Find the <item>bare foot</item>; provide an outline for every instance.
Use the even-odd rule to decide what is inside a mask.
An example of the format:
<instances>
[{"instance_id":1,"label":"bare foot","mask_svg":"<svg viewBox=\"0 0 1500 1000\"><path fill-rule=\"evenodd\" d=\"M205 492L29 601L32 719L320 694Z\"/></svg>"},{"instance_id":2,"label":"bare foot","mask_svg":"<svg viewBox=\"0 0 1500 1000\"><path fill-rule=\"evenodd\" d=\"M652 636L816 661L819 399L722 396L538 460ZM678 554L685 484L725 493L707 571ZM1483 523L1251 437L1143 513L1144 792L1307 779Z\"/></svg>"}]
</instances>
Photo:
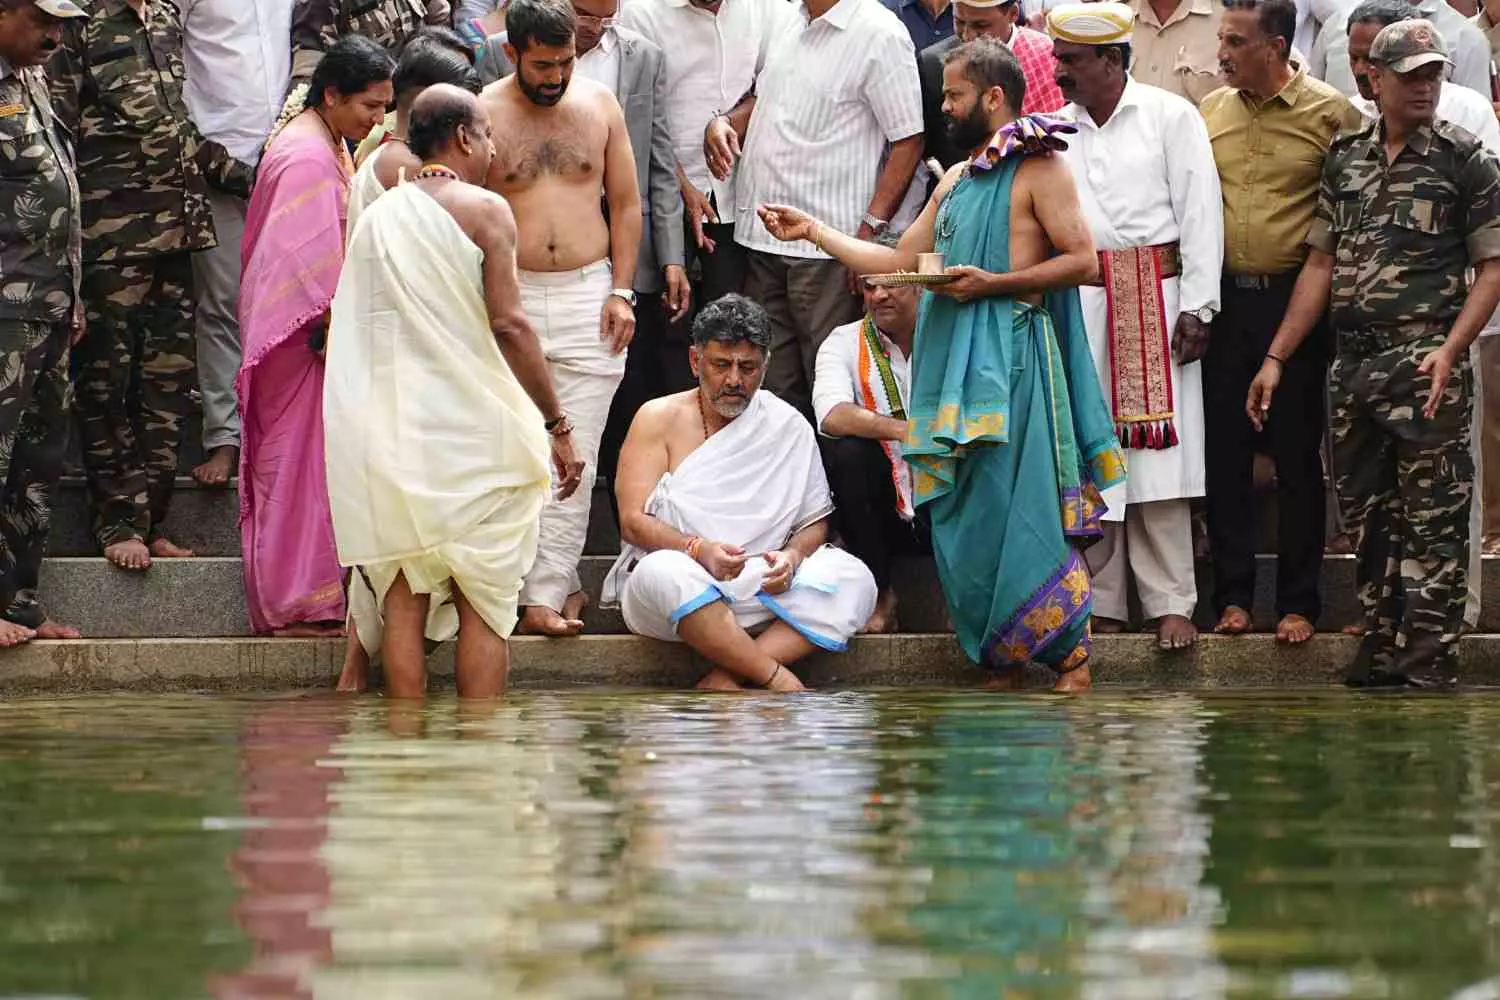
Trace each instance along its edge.
<instances>
[{"instance_id":1,"label":"bare foot","mask_svg":"<svg viewBox=\"0 0 1500 1000\"><path fill-rule=\"evenodd\" d=\"M763 686L764 690L779 693L787 693L802 692L807 690L798 677L788 668L783 666L775 672L769 683Z\"/></svg>"},{"instance_id":2,"label":"bare foot","mask_svg":"<svg viewBox=\"0 0 1500 1000\"><path fill-rule=\"evenodd\" d=\"M1195 644L1198 638L1197 630L1190 620L1180 615L1167 615L1159 619L1157 625L1157 647L1165 652L1185 649Z\"/></svg>"},{"instance_id":3,"label":"bare foot","mask_svg":"<svg viewBox=\"0 0 1500 1000\"><path fill-rule=\"evenodd\" d=\"M1024 667L1009 667L992 672L985 682L984 689L990 691L1018 691L1024 689L1025 671Z\"/></svg>"},{"instance_id":4,"label":"bare foot","mask_svg":"<svg viewBox=\"0 0 1500 1000\"><path fill-rule=\"evenodd\" d=\"M1339 534L1328 540L1325 547L1325 553L1333 555L1347 555L1354 554L1356 548L1353 537L1348 534Z\"/></svg>"},{"instance_id":5,"label":"bare foot","mask_svg":"<svg viewBox=\"0 0 1500 1000\"><path fill-rule=\"evenodd\" d=\"M344 663L336 688L337 693L363 693L368 685L368 670L370 663L369 657L352 627L349 631Z\"/></svg>"},{"instance_id":6,"label":"bare foot","mask_svg":"<svg viewBox=\"0 0 1500 1000\"><path fill-rule=\"evenodd\" d=\"M21 645L36 637L36 632L29 628L0 618L0 648L8 648Z\"/></svg>"},{"instance_id":7,"label":"bare foot","mask_svg":"<svg viewBox=\"0 0 1500 1000\"><path fill-rule=\"evenodd\" d=\"M151 567L151 552L140 538L132 538L127 540L114 543L105 547L104 556L107 561L118 568L130 571L145 571Z\"/></svg>"},{"instance_id":8,"label":"bare foot","mask_svg":"<svg viewBox=\"0 0 1500 1000\"><path fill-rule=\"evenodd\" d=\"M1250 616L1243 608L1232 605L1226 608L1213 630L1215 634L1228 635L1240 635L1250 631L1252 624Z\"/></svg>"},{"instance_id":9,"label":"bare foot","mask_svg":"<svg viewBox=\"0 0 1500 1000\"><path fill-rule=\"evenodd\" d=\"M192 550L177 545L165 537L159 537L150 543L149 550L151 555L156 558L196 558L196 553Z\"/></svg>"},{"instance_id":10,"label":"bare foot","mask_svg":"<svg viewBox=\"0 0 1500 1000\"><path fill-rule=\"evenodd\" d=\"M1282 618L1277 627L1276 634L1277 641L1292 644L1299 644L1304 643L1311 639L1315 633L1314 625L1305 617L1297 614L1288 614Z\"/></svg>"},{"instance_id":11,"label":"bare foot","mask_svg":"<svg viewBox=\"0 0 1500 1000\"><path fill-rule=\"evenodd\" d=\"M552 637L569 637L578 635L583 630L583 622L578 619L567 619L547 606L528 606L523 609L516 629L517 633L524 635L536 635Z\"/></svg>"},{"instance_id":12,"label":"bare foot","mask_svg":"<svg viewBox=\"0 0 1500 1000\"><path fill-rule=\"evenodd\" d=\"M238 466L239 452L237 447L225 445L212 450L207 461L194 468L192 472L193 478L202 485L210 487L226 487Z\"/></svg>"},{"instance_id":13,"label":"bare foot","mask_svg":"<svg viewBox=\"0 0 1500 1000\"><path fill-rule=\"evenodd\" d=\"M590 604L590 600L586 592L579 590L568 596L564 603L561 615L565 620L576 621L582 621L584 611Z\"/></svg>"},{"instance_id":14,"label":"bare foot","mask_svg":"<svg viewBox=\"0 0 1500 1000\"><path fill-rule=\"evenodd\" d=\"M337 638L345 636L345 630L342 623L334 622L311 622L307 623L293 623L283 628L274 630L270 633L276 637L299 638Z\"/></svg>"},{"instance_id":15,"label":"bare foot","mask_svg":"<svg viewBox=\"0 0 1500 1000\"><path fill-rule=\"evenodd\" d=\"M1344 635L1356 637L1363 637L1366 632L1366 626L1362 623L1357 623L1344 626L1340 631Z\"/></svg>"},{"instance_id":16,"label":"bare foot","mask_svg":"<svg viewBox=\"0 0 1500 1000\"><path fill-rule=\"evenodd\" d=\"M1061 693L1083 693L1092 690L1092 680L1090 668L1086 664L1067 671L1059 675L1052 690Z\"/></svg>"},{"instance_id":17,"label":"bare foot","mask_svg":"<svg viewBox=\"0 0 1500 1000\"><path fill-rule=\"evenodd\" d=\"M1496 555L1500 555L1500 535L1488 535L1483 538L1482 545L1482 555L1492 556Z\"/></svg>"},{"instance_id":18,"label":"bare foot","mask_svg":"<svg viewBox=\"0 0 1500 1000\"><path fill-rule=\"evenodd\" d=\"M54 640L59 639L82 639L82 634L77 628L58 623L48 619L34 630L34 638Z\"/></svg>"},{"instance_id":19,"label":"bare foot","mask_svg":"<svg viewBox=\"0 0 1500 1000\"><path fill-rule=\"evenodd\" d=\"M1093 634L1124 634L1127 629L1126 623L1113 619L1096 616L1092 620L1091 630Z\"/></svg>"},{"instance_id":20,"label":"bare foot","mask_svg":"<svg viewBox=\"0 0 1500 1000\"><path fill-rule=\"evenodd\" d=\"M703 677L696 686L698 690L722 692L740 692L744 688L731 675L721 669L715 668Z\"/></svg>"}]
</instances>

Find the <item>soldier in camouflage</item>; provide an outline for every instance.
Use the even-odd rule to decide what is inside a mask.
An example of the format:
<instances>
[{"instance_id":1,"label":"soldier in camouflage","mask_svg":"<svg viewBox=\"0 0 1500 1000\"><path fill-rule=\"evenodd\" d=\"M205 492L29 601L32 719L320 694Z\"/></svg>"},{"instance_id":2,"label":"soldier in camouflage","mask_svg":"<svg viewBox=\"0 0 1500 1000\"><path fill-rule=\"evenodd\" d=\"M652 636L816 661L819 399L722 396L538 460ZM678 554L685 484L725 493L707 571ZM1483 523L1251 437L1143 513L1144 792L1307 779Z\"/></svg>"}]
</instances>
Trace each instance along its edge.
<instances>
[{"instance_id":1,"label":"soldier in camouflage","mask_svg":"<svg viewBox=\"0 0 1500 1000\"><path fill-rule=\"evenodd\" d=\"M1357 574L1365 631L1347 679L1354 686L1451 684L1455 677L1457 641L1464 628L1473 468L1469 441L1473 396L1468 349L1500 300L1500 167L1472 134L1434 118L1439 90L1449 60L1444 40L1429 21L1411 19L1384 27L1371 46L1371 74L1382 118L1336 139L1325 162L1318 208L1307 241L1311 250L1287 314L1250 392L1246 407L1257 428L1268 411L1283 365L1327 307L1339 343L1330 374L1335 485L1344 514L1361 537Z\"/></svg>"},{"instance_id":2,"label":"soldier in camouflage","mask_svg":"<svg viewBox=\"0 0 1500 1000\"><path fill-rule=\"evenodd\" d=\"M81 288L88 328L75 349L76 407L93 508L95 537L109 560L123 569L145 570L153 557L192 555L162 536L177 470L177 455L196 384L192 252L215 245L207 182L239 197L248 197L254 170L202 136L190 122L183 100L182 26L177 8L168 0L94 0L91 19L70 22L49 68L53 101L62 121L77 138L77 171L82 200L84 274Z\"/></svg>"},{"instance_id":3,"label":"soldier in camouflage","mask_svg":"<svg viewBox=\"0 0 1500 1000\"><path fill-rule=\"evenodd\" d=\"M80 206L72 150L56 119L41 66L57 47L66 20L87 17L71 0L0 0L0 647L14 646L31 638L77 638L78 631L49 621L37 597L38 577L47 542L52 494L62 466L71 393L68 367L70 345L83 320L78 297L81 268Z\"/></svg>"},{"instance_id":4,"label":"soldier in camouflage","mask_svg":"<svg viewBox=\"0 0 1500 1000\"><path fill-rule=\"evenodd\" d=\"M382 46L395 58L402 47L424 25L451 26L451 6L449 0L294 0L292 31L293 62L292 77L294 84L307 82L322 55L340 36L359 33Z\"/></svg>"}]
</instances>

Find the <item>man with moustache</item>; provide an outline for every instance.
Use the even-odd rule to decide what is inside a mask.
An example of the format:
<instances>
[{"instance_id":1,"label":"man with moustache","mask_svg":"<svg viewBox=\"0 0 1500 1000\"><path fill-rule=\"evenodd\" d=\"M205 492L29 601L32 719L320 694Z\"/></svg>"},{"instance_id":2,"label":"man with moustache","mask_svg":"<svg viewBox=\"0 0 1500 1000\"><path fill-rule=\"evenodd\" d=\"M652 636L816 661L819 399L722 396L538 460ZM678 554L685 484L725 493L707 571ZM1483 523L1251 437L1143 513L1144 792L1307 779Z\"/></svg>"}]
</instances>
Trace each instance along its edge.
<instances>
[{"instance_id":1,"label":"man with moustache","mask_svg":"<svg viewBox=\"0 0 1500 1000\"><path fill-rule=\"evenodd\" d=\"M1297 11L1291 0L1228 0L1220 30L1220 66L1230 85L1207 96L1199 106L1209 132L1221 185L1225 240L1225 266L1221 288L1221 306L1203 363L1206 440L1206 497L1214 576L1213 601L1220 635L1249 632L1255 583L1257 505L1252 472L1258 446L1268 449L1276 467L1278 640L1296 644L1311 639L1321 607L1319 590L1323 558L1326 496L1321 453L1325 416L1326 362L1331 349L1325 325L1319 324L1312 343L1287 364L1277 418L1257 436L1239 401L1257 371L1290 299L1298 271L1307 254L1305 239L1313 217L1324 156L1338 130L1358 125L1359 115L1338 91L1289 63Z\"/></svg>"},{"instance_id":2,"label":"man with moustache","mask_svg":"<svg viewBox=\"0 0 1500 1000\"><path fill-rule=\"evenodd\" d=\"M965 158L969 151L952 146L942 109L944 100L942 85L944 58L959 44L982 37L994 38L1012 50L1021 66L1026 79L1026 99L1021 114L1058 112L1066 103L1054 80L1055 62L1052 55L1052 41L1044 34L1021 24L1021 0L960 0L954 5L956 34L919 52L919 69L923 101L926 155L937 160L945 169Z\"/></svg>"},{"instance_id":3,"label":"man with moustache","mask_svg":"<svg viewBox=\"0 0 1500 1000\"><path fill-rule=\"evenodd\" d=\"M879 604L860 632L896 632L897 593L892 583L893 558L929 549L925 529L915 518L911 471L902 454L910 392L910 362L917 321L920 287L878 285L864 285L865 317L833 330L820 348L816 360L812 403L825 465L838 509L835 521L843 545L870 568L880 592ZM893 249L900 243L898 234L886 234L874 242Z\"/></svg>"},{"instance_id":4,"label":"man with moustache","mask_svg":"<svg viewBox=\"0 0 1500 1000\"><path fill-rule=\"evenodd\" d=\"M0 0L0 210L0 382L0 647L11 647L35 638L73 638L78 632L49 622L36 593L50 522L50 497L62 468L70 396L69 347L82 330L80 197L71 143L53 108L42 67L58 47L65 21L88 16L70 0Z\"/></svg>"},{"instance_id":5,"label":"man with moustache","mask_svg":"<svg viewBox=\"0 0 1500 1000\"><path fill-rule=\"evenodd\" d=\"M1473 135L1435 117L1448 54L1443 38L1431 22L1414 20L1388 25L1375 36L1369 52L1371 89L1380 106L1380 120L1336 139L1326 159L1315 217L1307 239L1310 250L1285 317L1247 396L1247 415L1258 428L1276 411L1273 399L1288 364L1325 311L1336 335L1336 352L1330 372L1334 474L1340 505L1360 540L1357 575L1365 632L1345 677L1352 686L1448 685L1455 680L1457 641L1465 627L1473 472L1469 441L1473 395L1467 364L1470 346L1500 301L1500 166Z\"/></svg>"},{"instance_id":6,"label":"man with moustache","mask_svg":"<svg viewBox=\"0 0 1500 1000\"><path fill-rule=\"evenodd\" d=\"M516 72L485 88L480 97L497 134L504 137L490 168L486 186L507 198L516 216L522 304L543 345L562 406L574 429L576 447L586 466L580 488L564 501L549 501L542 512L538 555L521 594L521 632L554 636L576 635L582 628L581 614L586 600L576 569L584 546L602 435L635 328L637 262L643 229L640 189L625 116L609 87L585 76L574 80L576 16L567 0L515 0L507 7L505 54Z\"/></svg>"},{"instance_id":7,"label":"man with moustache","mask_svg":"<svg viewBox=\"0 0 1500 1000\"><path fill-rule=\"evenodd\" d=\"M771 336L766 310L735 293L704 306L694 321L690 358L698 387L646 403L637 415L622 450L616 486L625 548L604 583L604 603L619 604L631 632L668 642L682 641L715 666L698 686L716 690L759 688L783 692L804 687L789 666L817 650L840 651L875 608L877 589L869 570L855 556L825 545L833 504L812 428L797 410L762 388ZM746 629L769 623L754 639Z\"/></svg>"},{"instance_id":8,"label":"man with moustache","mask_svg":"<svg viewBox=\"0 0 1500 1000\"><path fill-rule=\"evenodd\" d=\"M1444 0L1409 0L1412 18L1425 18L1435 25L1444 39L1452 59L1446 80L1471 90L1486 100L1491 99L1492 54L1483 30ZM1358 93L1357 74L1352 67L1348 45L1350 16L1355 4L1345 3L1337 15L1324 23L1310 57L1308 68L1312 75L1324 80L1351 99Z\"/></svg>"},{"instance_id":9,"label":"man with moustache","mask_svg":"<svg viewBox=\"0 0 1500 1000\"><path fill-rule=\"evenodd\" d=\"M1194 105L1173 93L1135 81L1128 72L1134 14L1125 4L1104 2L1054 7L1047 20L1058 64L1057 82L1071 103L1066 112L1080 127L1062 158L1071 168L1100 259L1100 278L1080 291L1095 367L1113 402L1115 423L1127 452L1128 481L1105 494L1104 539L1088 553L1094 579L1096 627L1115 633L1126 629L1128 582L1133 575L1145 620L1155 622L1159 649L1177 651L1198 640L1191 619L1197 599L1189 499L1205 492L1202 358L1219 304L1224 245L1222 199L1207 130Z\"/></svg>"},{"instance_id":10,"label":"man with moustache","mask_svg":"<svg viewBox=\"0 0 1500 1000\"><path fill-rule=\"evenodd\" d=\"M1055 669L1060 692L1088 689L1092 598L1088 570L1079 547L1100 536L1101 491L1124 480L1124 461L1092 366L1074 285L1094 279L1099 267L1067 166L1057 155L1073 125L1014 114L1025 99L1025 76L1014 54L992 38L962 44L949 55L943 79L954 143L973 152L965 163L950 169L916 222L892 250L854 239L799 210L777 204L761 207L766 228L779 239L811 241L859 274L917 270L919 253L944 253L950 281L934 285L920 318L902 457L912 469L915 505L929 517L937 570L960 643L971 660L995 671L995 686L1016 686L1025 663L1033 661Z\"/></svg>"}]
</instances>

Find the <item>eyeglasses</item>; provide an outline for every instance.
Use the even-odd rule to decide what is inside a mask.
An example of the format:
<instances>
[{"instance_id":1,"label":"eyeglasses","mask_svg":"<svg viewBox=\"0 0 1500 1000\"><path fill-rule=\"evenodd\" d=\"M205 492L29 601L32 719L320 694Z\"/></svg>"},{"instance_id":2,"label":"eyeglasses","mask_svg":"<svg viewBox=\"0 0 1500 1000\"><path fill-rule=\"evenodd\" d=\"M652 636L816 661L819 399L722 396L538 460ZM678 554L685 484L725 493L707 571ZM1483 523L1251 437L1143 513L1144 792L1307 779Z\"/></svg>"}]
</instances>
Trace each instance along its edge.
<instances>
[{"instance_id":1,"label":"eyeglasses","mask_svg":"<svg viewBox=\"0 0 1500 1000\"><path fill-rule=\"evenodd\" d=\"M575 14L576 21L581 24L585 24L601 30L609 29L615 26L618 19L614 16L600 17L579 12Z\"/></svg>"}]
</instances>

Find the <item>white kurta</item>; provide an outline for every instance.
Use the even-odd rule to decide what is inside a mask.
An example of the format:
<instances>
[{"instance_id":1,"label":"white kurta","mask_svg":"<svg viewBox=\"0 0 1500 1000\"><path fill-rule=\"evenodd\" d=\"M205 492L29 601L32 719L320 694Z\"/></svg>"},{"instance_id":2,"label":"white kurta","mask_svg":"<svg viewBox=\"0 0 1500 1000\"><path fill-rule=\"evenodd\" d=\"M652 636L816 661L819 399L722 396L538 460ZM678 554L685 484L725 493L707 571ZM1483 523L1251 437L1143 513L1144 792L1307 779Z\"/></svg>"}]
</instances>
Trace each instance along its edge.
<instances>
[{"instance_id":1,"label":"white kurta","mask_svg":"<svg viewBox=\"0 0 1500 1000\"><path fill-rule=\"evenodd\" d=\"M1183 275L1162 281L1162 294L1168 330L1174 327L1180 310L1218 309L1223 247L1221 192L1207 130L1196 108L1180 96L1129 80L1117 108L1101 129L1081 106L1069 104L1062 112L1080 125L1063 157L1072 170L1083 211L1098 250L1111 250L1180 243ZM1122 521L1127 504L1202 496L1205 492L1202 366L1196 362L1186 366L1171 365L1178 446L1160 451L1133 449L1127 452L1128 480L1104 492L1108 521ZM1110 396L1111 376L1107 331L1107 296L1102 286L1079 288L1090 348L1107 400Z\"/></svg>"}]
</instances>

